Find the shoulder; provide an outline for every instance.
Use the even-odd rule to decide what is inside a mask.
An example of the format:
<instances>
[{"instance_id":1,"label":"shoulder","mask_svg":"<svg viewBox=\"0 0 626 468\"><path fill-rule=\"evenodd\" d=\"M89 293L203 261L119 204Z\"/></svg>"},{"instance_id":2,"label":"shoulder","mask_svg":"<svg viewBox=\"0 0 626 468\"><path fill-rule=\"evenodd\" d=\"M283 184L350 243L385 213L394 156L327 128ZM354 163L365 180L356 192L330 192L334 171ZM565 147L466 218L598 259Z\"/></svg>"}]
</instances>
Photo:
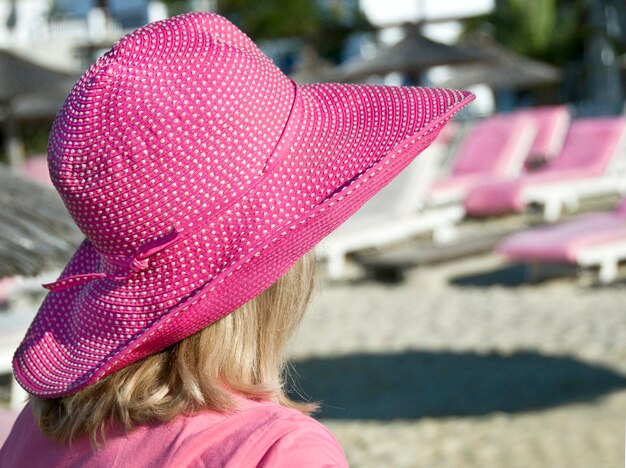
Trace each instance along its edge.
<instances>
[{"instance_id":1,"label":"shoulder","mask_svg":"<svg viewBox=\"0 0 626 468\"><path fill-rule=\"evenodd\" d=\"M233 466L281 467L285 466L312 467L347 467L348 463L341 447L329 430L316 420L297 411L271 403L256 403L252 402L228 418L230 428L236 430L238 442L236 449L231 453ZM209 462L215 454L213 450L207 450L204 455Z\"/></svg>"},{"instance_id":2,"label":"shoulder","mask_svg":"<svg viewBox=\"0 0 626 468\"><path fill-rule=\"evenodd\" d=\"M347 467L348 463L342 448L329 430L319 422L292 409L293 414L285 414L284 418L279 419L273 424L280 428L280 435L265 453L260 466L272 467L285 465L303 467Z\"/></svg>"}]
</instances>

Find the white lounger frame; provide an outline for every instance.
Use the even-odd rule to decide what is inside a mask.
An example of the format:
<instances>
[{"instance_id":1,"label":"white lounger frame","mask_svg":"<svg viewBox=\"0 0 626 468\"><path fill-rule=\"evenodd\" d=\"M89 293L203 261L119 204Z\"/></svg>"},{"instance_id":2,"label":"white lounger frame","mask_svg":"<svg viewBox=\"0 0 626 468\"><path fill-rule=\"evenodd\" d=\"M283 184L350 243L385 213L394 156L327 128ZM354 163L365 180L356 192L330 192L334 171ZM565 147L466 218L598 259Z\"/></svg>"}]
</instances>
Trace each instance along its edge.
<instances>
[{"instance_id":1,"label":"white lounger frame","mask_svg":"<svg viewBox=\"0 0 626 468\"><path fill-rule=\"evenodd\" d=\"M499 176L506 177L514 177L519 175L524 167L524 163L532 146L533 141L537 132L536 126L531 122L522 128L516 136L517 140L511 143L512 147L509 151L509 160L505 171ZM467 194L467 188L463 186L452 186L444 188L439 188L432 190L427 194L429 206L436 207L452 204L458 204L463 202ZM498 177L498 175L480 174L474 174L479 179L481 176ZM445 181L448 177L455 178L455 176L445 175L440 179ZM471 137L471 128L464 136L464 138ZM460 150L457 146L456 151ZM460 145L464 144L461 141Z\"/></svg>"},{"instance_id":2,"label":"white lounger frame","mask_svg":"<svg viewBox=\"0 0 626 468\"><path fill-rule=\"evenodd\" d=\"M599 246L595 246L582 250L576 257L577 263L582 267L599 267L598 278L600 283L604 284L608 284L612 282L617 278L618 268L620 262L626 260L626 240L603 244Z\"/></svg>"},{"instance_id":3,"label":"white lounger frame","mask_svg":"<svg viewBox=\"0 0 626 468\"><path fill-rule=\"evenodd\" d=\"M12 373L12 359L15 351L23 338L34 315L34 311L13 311L0 316L0 373L5 374ZM10 405L12 409L18 410L22 408L26 402L27 394L15 380L13 376L11 384Z\"/></svg>"},{"instance_id":4,"label":"white lounger frame","mask_svg":"<svg viewBox=\"0 0 626 468\"><path fill-rule=\"evenodd\" d=\"M15 309L11 309L0 314L0 374L12 374L12 361L15 351L21 342L36 312L37 307L22 310L23 306L19 306ZM55 280L58 276L60 272L51 272L33 278L15 277L15 283L11 288L9 295L18 295L22 293L30 293L43 291L41 284ZM26 403L28 394L22 388L12 376L10 395L10 407L15 410L21 410Z\"/></svg>"},{"instance_id":5,"label":"white lounger frame","mask_svg":"<svg viewBox=\"0 0 626 468\"><path fill-rule=\"evenodd\" d=\"M327 260L328 277L339 278L344 274L346 254L367 248L381 247L424 233L432 232L435 242L446 242L456 237L456 224L464 218L464 208L459 205L437 208L424 208L427 192L439 169L445 150L435 142L414 161L392 182L363 206L358 212L324 240L317 250L317 257Z\"/></svg>"},{"instance_id":6,"label":"white lounger frame","mask_svg":"<svg viewBox=\"0 0 626 468\"><path fill-rule=\"evenodd\" d=\"M332 235L323 242L318 249L318 257L326 258L329 278L339 278L344 274L346 255L352 252L373 247L382 247L423 233L432 232L434 242L440 244L450 242L457 238L457 224L464 218L464 209L460 206L451 206L433 209L398 218L382 217L369 223L346 225L338 235Z\"/></svg>"},{"instance_id":7,"label":"white lounger frame","mask_svg":"<svg viewBox=\"0 0 626 468\"><path fill-rule=\"evenodd\" d=\"M541 184L527 187L522 190L522 197L526 204L536 204L543 206L543 217L548 222L554 222L560 218L564 208L574 212L577 208L581 199L610 194L626 195L626 128L620 138L616 153L604 176L592 178L584 178L560 182Z\"/></svg>"}]
</instances>

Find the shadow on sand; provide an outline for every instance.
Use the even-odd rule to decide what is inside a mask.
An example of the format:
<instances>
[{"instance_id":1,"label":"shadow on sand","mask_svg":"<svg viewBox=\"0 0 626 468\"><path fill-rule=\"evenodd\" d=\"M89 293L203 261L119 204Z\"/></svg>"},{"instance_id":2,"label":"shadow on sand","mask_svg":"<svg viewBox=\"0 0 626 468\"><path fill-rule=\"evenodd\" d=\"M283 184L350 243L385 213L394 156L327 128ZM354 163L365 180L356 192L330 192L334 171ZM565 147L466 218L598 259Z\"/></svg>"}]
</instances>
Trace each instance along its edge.
<instances>
[{"instance_id":1,"label":"shadow on sand","mask_svg":"<svg viewBox=\"0 0 626 468\"><path fill-rule=\"evenodd\" d=\"M514 263L500 268L489 271L472 273L451 278L449 282L452 285L460 287L488 287L492 286L511 287L526 286L556 279L570 278L574 278L578 277L580 272L575 265L557 263L553 264L545 263L535 266L517 263Z\"/></svg>"},{"instance_id":2,"label":"shadow on sand","mask_svg":"<svg viewBox=\"0 0 626 468\"><path fill-rule=\"evenodd\" d=\"M526 265L522 264L515 264L485 272L479 272L451 278L449 282L451 285L463 287L465 286L480 287L492 286L515 287L528 284L528 273Z\"/></svg>"},{"instance_id":3,"label":"shadow on sand","mask_svg":"<svg viewBox=\"0 0 626 468\"><path fill-rule=\"evenodd\" d=\"M626 377L608 369L587 364L568 357L550 357L530 352L522 352L509 355L442 352L423 352L413 351L401 354L363 354L303 360L294 363L301 392L309 400L323 403L319 417L334 419L372 419L379 420L416 419L425 417L476 416L497 412L513 413L544 409L568 403L589 401L616 390L626 388Z\"/></svg>"}]
</instances>

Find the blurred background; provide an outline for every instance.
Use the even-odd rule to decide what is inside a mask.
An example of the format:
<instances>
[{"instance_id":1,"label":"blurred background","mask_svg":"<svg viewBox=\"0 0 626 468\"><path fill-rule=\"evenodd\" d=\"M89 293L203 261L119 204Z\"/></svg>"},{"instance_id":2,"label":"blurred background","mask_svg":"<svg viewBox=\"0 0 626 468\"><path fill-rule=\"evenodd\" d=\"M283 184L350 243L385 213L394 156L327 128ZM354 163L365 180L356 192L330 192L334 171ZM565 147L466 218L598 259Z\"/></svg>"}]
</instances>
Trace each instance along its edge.
<instances>
[{"instance_id":1,"label":"blurred background","mask_svg":"<svg viewBox=\"0 0 626 468\"><path fill-rule=\"evenodd\" d=\"M623 464L626 396L626 200L626 5L620 0L182 0L0 0L0 440L25 397L10 375L10 360L43 296L42 282L53 280L82 238L50 184L45 157L49 126L72 85L86 68L124 34L149 22L192 11L218 12L244 30L285 73L298 83L334 82L452 87L473 90L478 99L456 116L424 154L318 248L322 286L291 351L295 372L294 395L323 402L319 417L337 436L353 466L611 467Z\"/></svg>"}]
</instances>

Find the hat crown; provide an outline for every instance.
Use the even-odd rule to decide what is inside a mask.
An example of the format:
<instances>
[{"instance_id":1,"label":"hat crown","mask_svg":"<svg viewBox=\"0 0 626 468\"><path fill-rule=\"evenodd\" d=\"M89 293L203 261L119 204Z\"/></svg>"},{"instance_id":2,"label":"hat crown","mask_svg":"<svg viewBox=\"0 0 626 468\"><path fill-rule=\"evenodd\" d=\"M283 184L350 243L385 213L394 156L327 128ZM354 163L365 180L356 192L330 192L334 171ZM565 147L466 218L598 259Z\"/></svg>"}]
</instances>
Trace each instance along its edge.
<instances>
[{"instance_id":1,"label":"hat crown","mask_svg":"<svg viewBox=\"0 0 626 468\"><path fill-rule=\"evenodd\" d=\"M284 129L295 98L294 84L260 51L248 37L226 20L216 15L190 14L150 25L125 37L108 53L97 61L74 87L54 122L49 141L49 163L53 181L76 223L99 251L127 255L148 239L168 231L174 223L181 231L227 208L260 177Z\"/></svg>"},{"instance_id":2,"label":"hat crown","mask_svg":"<svg viewBox=\"0 0 626 468\"><path fill-rule=\"evenodd\" d=\"M471 93L442 89L324 84L296 87L240 32L225 19L206 14L187 14L147 26L121 40L76 83L54 123L48 149L52 179L76 222L88 237L53 284L13 361L16 379L29 391L44 398L68 395L130 364L187 337L233 311L274 283L307 251L349 217L429 145L452 115L472 99Z\"/></svg>"}]
</instances>

